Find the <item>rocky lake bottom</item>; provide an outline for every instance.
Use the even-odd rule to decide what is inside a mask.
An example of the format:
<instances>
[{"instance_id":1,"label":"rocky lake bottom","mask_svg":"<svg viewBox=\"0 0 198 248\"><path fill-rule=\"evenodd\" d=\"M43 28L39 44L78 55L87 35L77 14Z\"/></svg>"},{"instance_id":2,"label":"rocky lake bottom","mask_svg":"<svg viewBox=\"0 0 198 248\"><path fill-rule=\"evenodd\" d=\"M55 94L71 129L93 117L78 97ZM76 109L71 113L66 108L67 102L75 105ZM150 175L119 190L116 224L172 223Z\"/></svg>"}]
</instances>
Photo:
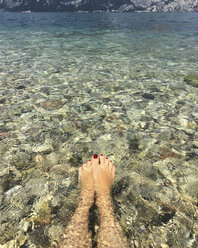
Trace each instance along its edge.
<instances>
[{"instance_id":1,"label":"rocky lake bottom","mask_svg":"<svg viewBox=\"0 0 198 248\"><path fill-rule=\"evenodd\" d=\"M0 106L0 248L32 248L57 247L64 230L76 208L78 193L77 171L80 165L88 160L94 153L103 154L111 159L116 167L116 179L112 191L115 213L128 239L130 247L144 248L196 248L198 244L198 70L198 31L195 27L198 18L196 14L171 15L167 14L99 14L7 13L0 14L0 22ZM93 232L93 248L97 243L95 232L99 224L97 208L93 206L90 217L90 228Z\"/></svg>"}]
</instances>

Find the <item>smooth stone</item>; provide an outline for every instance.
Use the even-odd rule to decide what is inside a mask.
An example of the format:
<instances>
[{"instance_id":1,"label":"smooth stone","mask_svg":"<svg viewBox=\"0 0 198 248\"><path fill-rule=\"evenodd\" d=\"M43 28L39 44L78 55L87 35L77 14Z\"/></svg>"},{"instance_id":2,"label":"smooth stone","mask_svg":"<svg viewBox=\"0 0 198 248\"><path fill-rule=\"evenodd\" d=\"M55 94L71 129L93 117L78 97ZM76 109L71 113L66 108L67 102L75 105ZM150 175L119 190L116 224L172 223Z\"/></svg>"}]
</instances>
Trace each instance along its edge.
<instances>
[{"instance_id":1,"label":"smooth stone","mask_svg":"<svg viewBox=\"0 0 198 248\"><path fill-rule=\"evenodd\" d=\"M14 240L12 240L10 241L5 244L0 247L2 248L11 248L16 247L16 241Z\"/></svg>"},{"instance_id":2,"label":"smooth stone","mask_svg":"<svg viewBox=\"0 0 198 248\"><path fill-rule=\"evenodd\" d=\"M24 221L24 219L21 224L22 224L22 230L25 232L29 231L28 230L28 226L29 228L30 224L28 221Z\"/></svg>"},{"instance_id":3,"label":"smooth stone","mask_svg":"<svg viewBox=\"0 0 198 248\"><path fill-rule=\"evenodd\" d=\"M32 165L31 154L30 154L26 152L17 152L17 154L13 156L12 161L11 159L11 164L16 167L16 168L20 170L24 168L26 168Z\"/></svg>"},{"instance_id":4,"label":"smooth stone","mask_svg":"<svg viewBox=\"0 0 198 248\"><path fill-rule=\"evenodd\" d=\"M188 74L188 75L184 77L184 82L187 82L185 83L192 85L190 86L197 87L198 89L198 73L191 73L193 74Z\"/></svg>"},{"instance_id":5,"label":"smooth stone","mask_svg":"<svg viewBox=\"0 0 198 248\"><path fill-rule=\"evenodd\" d=\"M147 93L145 93L141 96L146 99L153 100L155 99L155 96L151 94Z\"/></svg>"},{"instance_id":6,"label":"smooth stone","mask_svg":"<svg viewBox=\"0 0 198 248\"><path fill-rule=\"evenodd\" d=\"M1 243L0 247L3 248L12 248L17 247L15 246L16 242L15 240L12 240L14 235L18 230L18 226L14 224L14 226L12 223L6 222L7 223L2 223L0 226L0 234L1 232L0 239L0 245ZM8 241L9 240L11 241ZM6 242L7 241L9 242Z\"/></svg>"},{"instance_id":7,"label":"smooth stone","mask_svg":"<svg viewBox=\"0 0 198 248\"><path fill-rule=\"evenodd\" d=\"M20 85L16 87L16 89L21 90L21 89L25 89L27 87L23 85Z\"/></svg>"},{"instance_id":8,"label":"smooth stone","mask_svg":"<svg viewBox=\"0 0 198 248\"><path fill-rule=\"evenodd\" d=\"M2 104L6 102L6 98L2 98L1 100L0 98L0 104Z\"/></svg>"},{"instance_id":9,"label":"smooth stone","mask_svg":"<svg viewBox=\"0 0 198 248\"><path fill-rule=\"evenodd\" d=\"M12 188L6 192L5 191L5 195L9 197L16 193L18 190L19 192L22 187L21 185L19 185L15 186L14 188Z\"/></svg>"},{"instance_id":10,"label":"smooth stone","mask_svg":"<svg viewBox=\"0 0 198 248\"><path fill-rule=\"evenodd\" d=\"M47 156L46 155L47 162L48 160L51 164L56 165L58 162L59 158L58 154L57 154L53 152L51 153Z\"/></svg>"},{"instance_id":11,"label":"smooth stone","mask_svg":"<svg viewBox=\"0 0 198 248\"><path fill-rule=\"evenodd\" d=\"M196 132L192 129L186 129L184 130L186 134L187 133L189 135L195 134L193 133Z\"/></svg>"},{"instance_id":12,"label":"smooth stone","mask_svg":"<svg viewBox=\"0 0 198 248\"><path fill-rule=\"evenodd\" d=\"M179 121L180 125L185 128L188 126L188 120L183 118L180 118Z\"/></svg>"},{"instance_id":13,"label":"smooth stone","mask_svg":"<svg viewBox=\"0 0 198 248\"><path fill-rule=\"evenodd\" d=\"M75 123L73 123L69 121L67 122L63 122L62 124L62 128L64 131L65 132L73 132L75 128Z\"/></svg>"},{"instance_id":14,"label":"smooth stone","mask_svg":"<svg viewBox=\"0 0 198 248\"><path fill-rule=\"evenodd\" d=\"M132 110L130 109L126 111L127 115L128 118L132 121L136 122L136 123L142 119L142 118L145 114L145 110L139 109L134 109Z\"/></svg>"},{"instance_id":15,"label":"smooth stone","mask_svg":"<svg viewBox=\"0 0 198 248\"><path fill-rule=\"evenodd\" d=\"M162 140L167 141L171 139L172 134L170 129L164 129L166 130L161 129L163 130L159 133L159 138Z\"/></svg>"},{"instance_id":16,"label":"smooth stone","mask_svg":"<svg viewBox=\"0 0 198 248\"><path fill-rule=\"evenodd\" d=\"M198 111L194 111L191 113L194 118L197 119L198 119Z\"/></svg>"},{"instance_id":17,"label":"smooth stone","mask_svg":"<svg viewBox=\"0 0 198 248\"><path fill-rule=\"evenodd\" d=\"M50 87L42 87L40 90L41 92L47 95L49 95L52 90L52 88Z\"/></svg>"},{"instance_id":18,"label":"smooth stone","mask_svg":"<svg viewBox=\"0 0 198 248\"><path fill-rule=\"evenodd\" d=\"M102 139L106 141L108 141L112 140L112 138L111 134L108 134L100 136L100 139Z\"/></svg>"},{"instance_id":19,"label":"smooth stone","mask_svg":"<svg viewBox=\"0 0 198 248\"><path fill-rule=\"evenodd\" d=\"M136 139L136 135L135 131L131 129L132 130L128 130L126 134L126 136L129 141L134 141L132 140Z\"/></svg>"},{"instance_id":20,"label":"smooth stone","mask_svg":"<svg viewBox=\"0 0 198 248\"><path fill-rule=\"evenodd\" d=\"M60 241L61 235L62 235L64 230L63 229L61 226L55 225L51 225L49 229L48 230L48 236L49 236L51 240L58 242Z\"/></svg>"},{"instance_id":21,"label":"smooth stone","mask_svg":"<svg viewBox=\"0 0 198 248\"><path fill-rule=\"evenodd\" d=\"M65 187L65 188L69 187L70 183L71 183L71 179L70 178L66 178L62 180L61 185Z\"/></svg>"},{"instance_id":22,"label":"smooth stone","mask_svg":"<svg viewBox=\"0 0 198 248\"><path fill-rule=\"evenodd\" d=\"M0 179L1 187L3 191L2 192L8 191L13 188L21 182L21 178L22 178L21 172L17 170L15 166L11 166L7 168L5 168L0 170Z\"/></svg>"},{"instance_id":23,"label":"smooth stone","mask_svg":"<svg viewBox=\"0 0 198 248\"><path fill-rule=\"evenodd\" d=\"M41 103L41 106L45 109L50 110L57 109L61 108L64 104L61 100L55 99L51 99L53 100L48 100Z\"/></svg>"},{"instance_id":24,"label":"smooth stone","mask_svg":"<svg viewBox=\"0 0 198 248\"><path fill-rule=\"evenodd\" d=\"M164 160L165 159L169 158L173 158L180 159L181 157L181 155L177 153L176 152L171 150L170 148L166 147L162 147L161 149L161 153L160 158Z\"/></svg>"},{"instance_id":25,"label":"smooth stone","mask_svg":"<svg viewBox=\"0 0 198 248\"><path fill-rule=\"evenodd\" d=\"M162 243L160 244L160 248L168 248L170 247L166 244Z\"/></svg>"},{"instance_id":26,"label":"smooth stone","mask_svg":"<svg viewBox=\"0 0 198 248\"><path fill-rule=\"evenodd\" d=\"M195 146L197 149L198 147L198 141L194 141L192 142L193 146Z\"/></svg>"},{"instance_id":27,"label":"smooth stone","mask_svg":"<svg viewBox=\"0 0 198 248\"><path fill-rule=\"evenodd\" d=\"M33 148L33 151L37 153L41 153L48 154L52 152L53 150L53 148L51 144L46 144L46 143L42 145L39 145Z\"/></svg>"}]
</instances>

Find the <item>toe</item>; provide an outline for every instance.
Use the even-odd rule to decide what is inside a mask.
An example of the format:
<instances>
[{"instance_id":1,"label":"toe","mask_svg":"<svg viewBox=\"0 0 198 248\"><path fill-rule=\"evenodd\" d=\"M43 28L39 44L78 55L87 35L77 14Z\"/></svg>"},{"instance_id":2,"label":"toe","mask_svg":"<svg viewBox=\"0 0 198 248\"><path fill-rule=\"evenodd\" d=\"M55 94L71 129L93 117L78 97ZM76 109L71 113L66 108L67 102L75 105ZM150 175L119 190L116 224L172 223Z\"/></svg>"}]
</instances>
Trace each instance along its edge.
<instances>
[{"instance_id":1,"label":"toe","mask_svg":"<svg viewBox=\"0 0 198 248\"><path fill-rule=\"evenodd\" d=\"M83 170L87 168L88 163L84 163L82 166L82 168Z\"/></svg>"},{"instance_id":2,"label":"toe","mask_svg":"<svg viewBox=\"0 0 198 248\"><path fill-rule=\"evenodd\" d=\"M110 170L112 170L113 166L112 160L111 162L110 160L109 165Z\"/></svg>"},{"instance_id":3,"label":"toe","mask_svg":"<svg viewBox=\"0 0 198 248\"><path fill-rule=\"evenodd\" d=\"M99 158L97 154L94 154L92 158L92 163L93 167L95 167L99 166Z\"/></svg>"},{"instance_id":4,"label":"toe","mask_svg":"<svg viewBox=\"0 0 198 248\"><path fill-rule=\"evenodd\" d=\"M105 166L108 166L109 164L109 160L106 156L105 161Z\"/></svg>"},{"instance_id":5,"label":"toe","mask_svg":"<svg viewBox=\"0 0 198 248\"><path fill-rule=\"evenodd\" d=\"M92 163L92 160L88 160L87 165L90 167Z\"/></svg>"},{"instance_id":6,"label":"toe","mask_svg":"<svg viewBox=\"0 0 198 248\"><path fill-rule=\"evenodd\" d=\"M93 167L92 169L92 161L90 159L87 163L86 167L87 169L87 171L90 171L88 172L92 171Z\"/></svg>"},{"instance_id":7,"label":"toe","mask_svg":"<svg viewBox=\"0 0 198 248\"><path fill-rule=\"evenodd\" d=\"M103 166L105 165L105 158L103 154L101 154L100 157L100 165Z\"/></svg>"}]
</instances>

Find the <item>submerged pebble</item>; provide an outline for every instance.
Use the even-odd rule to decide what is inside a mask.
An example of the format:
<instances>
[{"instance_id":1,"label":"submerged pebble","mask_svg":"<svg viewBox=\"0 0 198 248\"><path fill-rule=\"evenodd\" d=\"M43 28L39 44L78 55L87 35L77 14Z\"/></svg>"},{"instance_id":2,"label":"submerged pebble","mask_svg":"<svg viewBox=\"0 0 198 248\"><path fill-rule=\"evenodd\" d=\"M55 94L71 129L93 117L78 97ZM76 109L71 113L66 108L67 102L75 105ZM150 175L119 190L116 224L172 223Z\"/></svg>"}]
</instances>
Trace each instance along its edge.
<instances>
[{"instance_id":1,"label":"submerged pebble","mask_svg":"<svg viewBox=\"0 0 198 248\"><path fill-rule=\"evenodd\" d=\"M49 100L45 101L41 104L43 108L47 109L48 110L61 108L63 106L63 102L61 100L53 99L51 100Z\"/></svg>"},{"instance_id":2,"label":"submerged pebble","mask_svg":"<svg viewBox=\"0 0 198 248\"><path fill-rule=\"evenodd\" d=\"M195 73L191 72L193 73L187 75L187 76L184 77L184 81L188 84L194 87L197 87L198 89L198 73L197 72Z\"/></svg>"}]
</instances>

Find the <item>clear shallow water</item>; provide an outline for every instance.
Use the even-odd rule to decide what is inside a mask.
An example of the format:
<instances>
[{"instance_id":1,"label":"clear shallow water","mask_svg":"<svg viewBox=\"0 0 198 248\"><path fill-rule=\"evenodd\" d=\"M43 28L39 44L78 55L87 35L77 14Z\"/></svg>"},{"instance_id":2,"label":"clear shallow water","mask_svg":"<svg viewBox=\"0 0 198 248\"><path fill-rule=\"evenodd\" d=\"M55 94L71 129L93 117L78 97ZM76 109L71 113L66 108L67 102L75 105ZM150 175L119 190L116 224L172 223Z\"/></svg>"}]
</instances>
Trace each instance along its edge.
<instances>
[{"instance_id":1,"label":"clear shallow water","mask_svg":"<svg viewBox=\"0 0 198 248\"><path fill-rule=\"evenodd\" d=\"M119 80L123 83L134 78L135 76L140 77L147 74L154 74L149 78L167 79L181 77L188 71L197 69L197 55L198 51L197 42L198 37L197 22L197 14L188 13L176 14L152 14L146 13L132 14L90 14L80 13L72 14L64 13L60 14L50 13L1 13L0 19L1 51L1 78L5 81L5 74L13 74L20 79L22 77L30 78L34 77L34 81L40 81L45 80L58 71L59 75L55 75L61 80L69 80L72 78L77 77L74 83L83 79L97 82L103 80L110 82Z\"/></svg>"},{"instance_id":2,"label":"clear shallow water","mask_svg":"<svg viewBox=\"0 0 198 248\"><path fill-rule=\"evenodd\" d=\"M141 96L141 93L152 93L152 87L157 87L165 93L171 85L185 86L183 79L186 74L197 71L198 57L198 15L194 13L172 13L168 14L156 13L127 13L123 14L115 13L110 14L102 13L98 14L84 13L0 13L0 71L1 93L3 98L8 98L4 114L6 114L12 106L20 105L24 103L33 104L38 104L47 99L63 99L65 104L62 110L80 120L86 119L93 123L92 117L100 119L101 112L105 107L109 114L117 111L123 115L129 110L134 109L133 102L142 102L140 109L144 109L147 103ZM12 127L11 122L16 120L20 123L20 118L12 115L8 130L17 129L20 133L20 128ZM177 93L170 90L172 100L175 101L175 97L180 98L187 93ZM81 104L93 104L92 108L84 111ZM36 110L43 115L48 116L51 112L44 113L42 107ZM21 84L28 89L21 91L17 90ZM109 134L109 128L103 127L102 132ZM77 133L72 133L78 137L82 129L76 128ZM125 130L132 126L129 120ZM115 101L121 99L120 103L116 106ZM140 97L133 97L139 91ZM104 118L104 125L109 124ZM109 100L104 101L105 95ZM150 116L155 115L151 111ZM41 87L51 87L45 89ZM96 100L100 102L94 104ZM137 108L137 113L141 112ZM131 115L130 119L135 118Z\"/></svg>"},{"instance_id":3,"label":"clear shallow water","mask_svg":"<svg viewBox=\"0 0 198 248\"><path fill-rule=\"evenodd\" d=\"M57 239L50 233L56 233L56 228L62 228L62 219L67 219L74 207L72 192L76 189L77 182L73 181L75 172L81 163L87 160L94 153L103 153L115 162L117 169L117 183L115 197L122 203L120 207L122 222L127 224L126 230L136 233L131 228L140 222L133 224L136 209L130 203L130 192L137 192L137 198L144 207L145 200L153 197L154 201L150 200L152 206L159 199L167 205L168 216L172 214L172 205L174 201L186 200L188 208L195 203L197 195L197 183L196 174L198 138L197 121L197 89L185 83L183 78L189 73L198 71L198 15L193 13L164 14L160 13L102 13L98 14L84 13L0 13L0 152L1 166L0 175L2 182L0 189L0 200L3 205L0 222L9 226L14 223L10 233L3 229L0 244L4 244L10 240L20 243L18 233L24 222L35 221L47 235L48 243ZM36 231L32 229L33 236L27 239L27 247L38 243ZM124 197L117 192L123 192L118 187L127 184ZM152 213L142 217L148 218L147 222L153 224ZM175 224L179 230L183 228L178 220ZM183 245L182 239L178 239L174 242ZM172 188L165 188L172 183L176 185ZM161 239L156 246L164 242L162 235ZM39 214L44 211L44 221ZM146 235L140 238L147 240ZM151 209L146 204L145 209ZM185 209L183 215L189 211ZM159 222L163 219L159 215ZM64 208L61 213L62 204Z\"/></svg>"}]
</instances>

